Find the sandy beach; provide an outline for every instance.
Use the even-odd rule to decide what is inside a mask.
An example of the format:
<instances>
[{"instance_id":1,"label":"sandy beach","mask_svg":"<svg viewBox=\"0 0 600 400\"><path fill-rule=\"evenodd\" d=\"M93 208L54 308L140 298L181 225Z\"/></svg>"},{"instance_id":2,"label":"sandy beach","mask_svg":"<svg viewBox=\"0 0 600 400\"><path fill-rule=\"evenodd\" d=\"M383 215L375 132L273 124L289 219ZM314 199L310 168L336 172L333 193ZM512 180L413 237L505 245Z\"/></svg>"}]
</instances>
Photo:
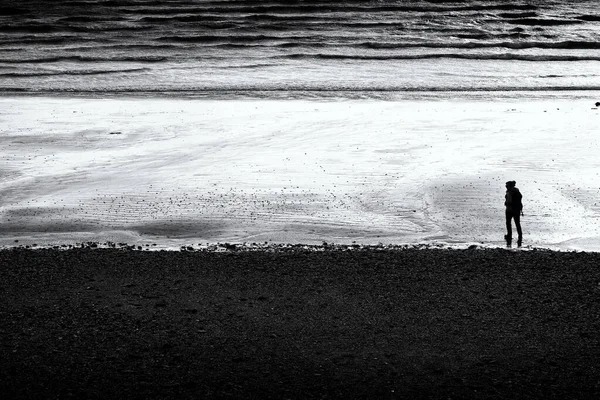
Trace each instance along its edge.
<instances>
[{"instance_id":1,"label":"sandy beach","mask_svg":"<svg viewBox=\"0 0 600 400\"><path fill-rule=\"evenodd\" d=\"M159 98L5 97L0 99L2 169L0 215L0 245L56 245L95 241L142 245L153 244L166 248L222 242L241 243L276 243L443 244L465 248L472 244L495 247L502 245L504 181L515 179L524 196L524 244L533 247L595 251L600 248L597 130L599 114L592 98L563 92L555 99L550 93L531 98L494 95L491 99L463 97L396 101L216 100Z\"/></svg>"},{"instance_id":2,"label":"sandy beach","mask_svg":"<svg viewBox=\"0 0 600 400\"><path fill-rule=\"evenodd\" d=\"M373 399L588 399L600 396L599 287L599 254L540 251L357 248L334 247L305 249L299 246L267 251L153 252L84 248L65 251L12 249L0 251L0 394L3 398L152 399L232 398L237 399Z\"/></svg>"}]
</instances>

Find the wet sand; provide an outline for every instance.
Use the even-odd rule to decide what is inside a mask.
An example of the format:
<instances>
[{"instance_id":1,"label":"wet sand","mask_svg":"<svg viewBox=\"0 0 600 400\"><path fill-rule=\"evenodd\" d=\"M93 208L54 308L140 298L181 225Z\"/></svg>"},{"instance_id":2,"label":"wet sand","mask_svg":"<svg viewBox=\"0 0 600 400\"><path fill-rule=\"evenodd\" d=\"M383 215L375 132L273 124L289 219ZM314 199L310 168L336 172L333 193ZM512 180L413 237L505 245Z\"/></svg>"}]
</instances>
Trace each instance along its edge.
<instances>
[{"instance_id":1,"label":"wet sand","mask_svg":"<svg viewBox=\"0 0 600 400\"><path fill-rule=\"evenodd\" d=\"M446 399L588 399L600 396L600 317L600 253L588 253L480 249L458 250L371 247L362 248L290 246L258 251L239 251L231 246L218 251L172 252L82 248L61 251L48 249L13 249L0 251L0 394L4 398L153 399L231 398L238 399L409 398Z\"/></svg>"},{"instance_id":2,"label":"wet sand","mask_svg":"<svg viewBox=\"0 0 600 400\"><path fill-rule=\"evenodd\" d=\"M600 251L597 131L600 114L593 104L598 99L552 92L541 98L522 97L504 98L488 93L477 99L451 98L388 101L218 100L163 98L128 98L6 97L0 98L0 151L4 156L0 174L0 246L19 244L57 245L87 241L161 245L166 248L222 242L322 243L398 244L409 243L502 246L504 230L504 182L515 179L524 196L523 226L526 246Z\"/></svg>"}]
</instances>

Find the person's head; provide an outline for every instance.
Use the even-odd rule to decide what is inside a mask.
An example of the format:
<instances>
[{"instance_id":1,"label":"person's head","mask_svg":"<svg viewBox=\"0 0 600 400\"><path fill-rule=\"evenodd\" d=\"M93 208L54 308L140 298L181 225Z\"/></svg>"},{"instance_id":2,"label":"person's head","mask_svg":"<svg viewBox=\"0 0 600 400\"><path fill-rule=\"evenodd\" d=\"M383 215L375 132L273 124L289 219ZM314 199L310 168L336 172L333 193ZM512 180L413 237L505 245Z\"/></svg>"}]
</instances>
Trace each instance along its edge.
<instances>
[{"instance_id":1,"label":"person's head","mask_svg":"<svg viewBox=\"0 0 600 400\"><path fill-rule=\"evenodd\" d=\"M515 187L516 183L516 181L507 181L506 184L506 188L509 189Z\"/></svg>"}]
</instances>

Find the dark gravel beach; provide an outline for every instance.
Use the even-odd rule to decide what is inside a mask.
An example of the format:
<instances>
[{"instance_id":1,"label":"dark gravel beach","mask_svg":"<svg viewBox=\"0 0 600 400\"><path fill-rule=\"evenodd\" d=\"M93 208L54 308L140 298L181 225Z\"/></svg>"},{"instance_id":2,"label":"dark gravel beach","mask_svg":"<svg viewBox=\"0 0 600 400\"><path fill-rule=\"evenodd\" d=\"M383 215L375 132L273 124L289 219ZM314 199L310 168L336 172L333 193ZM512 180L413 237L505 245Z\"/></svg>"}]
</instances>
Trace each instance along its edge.
<instances>
[{"instance_id":1,"label":"dark gravel beach","mask_svg":"<svg viewBox=\"0 0 600 400\"><path fill-rule=\"evenodd\" d=\"M187 399L228 398L248 399L407 398L455 399L587 399L600 397L600 254L538 251L414 249L348 248L303 249L298 247L271 251L202 251L160 252L84 248L60 251L48 249L13 249L0 251L0 397L7 399L149 399Z\"/></svg>"}]
</instances>

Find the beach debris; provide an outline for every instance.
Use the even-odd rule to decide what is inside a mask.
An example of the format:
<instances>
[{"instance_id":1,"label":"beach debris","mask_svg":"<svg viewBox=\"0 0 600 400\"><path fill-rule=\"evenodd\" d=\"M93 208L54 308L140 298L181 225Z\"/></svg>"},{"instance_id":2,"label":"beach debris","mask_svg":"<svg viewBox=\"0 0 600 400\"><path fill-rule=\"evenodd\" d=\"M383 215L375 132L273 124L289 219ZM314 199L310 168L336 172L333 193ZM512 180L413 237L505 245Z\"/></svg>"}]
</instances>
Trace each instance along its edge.
<instances>
[{"instance_id":1,"label":"beach debris","mask_svg":"<svg viewBox=\"0 0 600 400\"><path fill-rule=\"evenodd\" d=\"M596 102L595 105L596 107L600 107L600 102Z\"/></svg>"},{"instance_id":2,"label":"beach debris","mask_svg":"<svg viewBox=\"0 0 600 400\"><path fill-rule=\"evenodd\" d=\"M120 131L114 131L109 133L111 135L120 135L123 133Z\"/></svg>"}]
</instances>

